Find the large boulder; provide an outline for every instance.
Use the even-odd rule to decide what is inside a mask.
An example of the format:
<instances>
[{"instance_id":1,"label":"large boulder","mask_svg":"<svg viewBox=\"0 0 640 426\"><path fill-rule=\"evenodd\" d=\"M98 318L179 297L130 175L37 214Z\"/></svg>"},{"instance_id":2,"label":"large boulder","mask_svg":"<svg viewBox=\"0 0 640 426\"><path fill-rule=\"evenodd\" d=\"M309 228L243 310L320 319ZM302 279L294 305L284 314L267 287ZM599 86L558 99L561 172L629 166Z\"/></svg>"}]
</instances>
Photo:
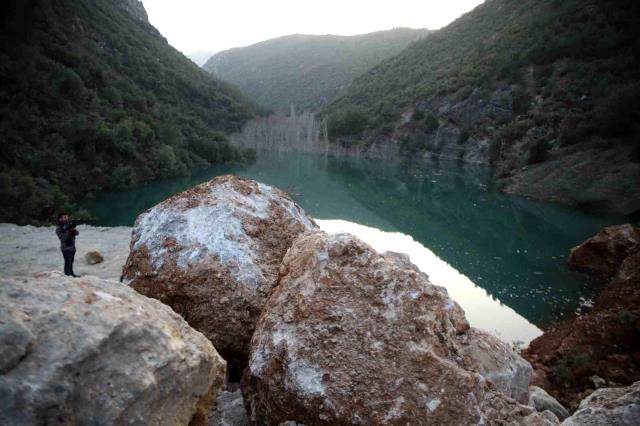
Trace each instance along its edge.
<instances>
[{"instance_id":1,"label":"large boulder","mask_svg":"<svg viewBox=\"0 0 640 426\"><path fill-rule=\"evenodd\" d=\"M205 424L208 412L225 377L225 363L208 340L168 307L116 282L90 277L72 279L57 273L42 273L35 277L1 279L0 287L0 425L64 424L80 424L104 425L123 424L140 425L144 424L171 425Z\"/></svg>"},{"instance_id":2,"label":"large boulder","mask_svg":"<svg viewBox=\"0 0 640 426\"><path fill-rule=\"evenodd\" d=\"M596 390L581 402L576 412L561 424L565 426L599 426L603 425L618 426L631 426L638 425L640 418L640 382L636 382L630 386L619 388L604 388Z\"/></svg>"},{"instance_id":3,"label":"large boulder","mask_svg":"<svg viewBox=\"0 0 640 426\"><path fill-rule=\"evenodd\" d=\"M246 360L249 343L259 314L278 277L278 269L282 259L294 239L303 232L317 227L313 220L282 191L248 179L231 176L222 176L175 195L138 216L133 230L130 254L123 270L123 280L141 293L164 302L185 318L190 325L205 334L224 358L232 362Z\"/></svg>"},{"instance_id":4,"label":"large boulder","mask_svg":"<svg viewBox=\"0 0 640 426\"><path fill-rule=\"evenodd\" d=\"M511 368L516 355L504 344L470 328L462 309L449 298L445 289L434 285L404 256L391 253L380 255L355 237L345 234L330 235L318 231L308 233L296 240L283 261L279 283L267 303L252 339L250 360L241 383L250 419L255 424L277 424L289 420L309 424L471 424L494 421L515 422L531 424L553 424L557 419L551 413L539 414L532 408L519 404L499 390L499 385L509 392L516 386L505 378L518 376L512 371L495 371ZM481 351L496 351L495 359L508 359L503 366ZM467 348L471 344L479 344L475 352ZM491 383L489 377L499 378L498 383ZM527 364L522 359L514 364Z\"/></svg>"},{"instance_id":5,"label":"large boulder","mask_svg":"<svg viewBox=\"0 0 640 426\"><path fill-rule=\"evenodd\" d=\"M640 251L640 229L628 224L622 225L612 226L605 228L597 234L571 250L568 261L570 265L578 269L586 271L609 276L613 276L616 272L618 268L626 258L636 252Z\"/></svg>"}]
</instances>

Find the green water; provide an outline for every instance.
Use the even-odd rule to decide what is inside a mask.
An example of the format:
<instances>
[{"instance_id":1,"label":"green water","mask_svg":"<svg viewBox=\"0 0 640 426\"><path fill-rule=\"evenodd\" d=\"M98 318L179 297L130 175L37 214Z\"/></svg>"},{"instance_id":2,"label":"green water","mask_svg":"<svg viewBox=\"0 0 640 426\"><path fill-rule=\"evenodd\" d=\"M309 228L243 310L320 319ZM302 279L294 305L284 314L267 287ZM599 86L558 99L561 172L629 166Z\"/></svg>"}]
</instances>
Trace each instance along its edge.
<instances>
[{"instance_id":1,"label":"green water","mask_svg":"<svg viewBox=\"0 0 640 426\"><path fill-rule=\"evenodd\" d=\"M441 161L401 164L378 160L361 160L353 158L334 158L314 155L261 153L253 166L216 166L189 177L160 181L124 192L106 192L99 194L85 205L97 218L97 224L109 226L133 224L137 215L173 194L218 175L230 173L249 177L287 190L311 216L321 219L343 219L383 230L408 234L465 275L495 298L540 327L584 308L585 302L592 299L600 289L584 275L570 271L565 264L568 250L607 225L621 223L623 219L590 215L561 206L504 195L491 186L487 170Z\"/></svg>"}]
</instances>

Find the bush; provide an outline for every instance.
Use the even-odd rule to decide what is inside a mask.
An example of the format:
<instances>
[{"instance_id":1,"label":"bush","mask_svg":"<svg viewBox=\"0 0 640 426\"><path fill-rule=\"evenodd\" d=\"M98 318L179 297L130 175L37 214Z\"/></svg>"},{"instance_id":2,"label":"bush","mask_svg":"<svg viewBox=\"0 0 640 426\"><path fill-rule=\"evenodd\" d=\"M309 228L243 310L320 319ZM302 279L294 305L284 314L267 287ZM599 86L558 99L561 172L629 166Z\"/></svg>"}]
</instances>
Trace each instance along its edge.
<instances>
[{"instance_id":1,"label":"bush","mask_svg":"<svg viewBox=\"0 0 640 426\"><path fill-rule=\"evenodd\" d=\"M526 114L529 110L531 106L531 102L532 100L530 95L524 90L520 89L514 91L512 105L513 112L517 115Z\"/></svg>"},{"instance_id":2,"label":"bush","mask_svg":"<svg viewBox=\"0 0 640 426\"><path fill-rule=\"evenodd\" d=\"M61 68L54 76L54 83L60 96L68 98L73 101L81 100L85 92L85 87L82 80L72 69L66 68Z\"/></svg>"},{"instance_id":3,"label":"bush","mask_svg":"<svg viewBox=\"0 0 640 426\"><path fill-rule=\"evenodd\" d=\"M470 137L470 133L468 129L464 128L463 128L459 134L456 141L458 145L462 145L466 143Z\"/></svg>"},{"instance_id":4,"label":"bush","mask_svg":"<svg viewBox=\"0 0 640 426\"><path fill-rule=\"evenodd\" d=\"M598 104L596 108L596 117L600 126L600 134L605 137L614 137L627 134L631 130L634 123L637 123L640 118L640 85L622 87L612 91L611 94Z\"/></svg>"},{"instance_id":5,"label":"bush","mask_svg":"<svg viewBox=\"0 0 640 426\"><path fill-rule=\"evenodd\" d=\"M136 181L135 173L132 167L128 165L117 165L113 170L110 177L110 185L117 189L127 189L133 187Z\"/></svg>"},{"instance_id":6,"label":"bush","mask_svg":"<svg viewBox=\"0 0 640 426\"><path fill-rule=\"evenodd\" d=\"M542 162L547 160L550 156L549 152L550 148L547 142L543 140L538 140L530 147L529 151L528 164L534 164Z\"/></svg>"},{"instance_id":7,"label":"bush","mask_svg":"<svg viewBox=\"0 0 640 426\"><path fill-rule=\"evenodd\" d=\"M330 117L328 129L330 137L351 136L360 136L366 127L368 120L367 115L360 109L350 109L340 115L334 117Z\"/></svg>"},{"instance_id":8,"label":"bush","mask_svg":"<svg viewBox=\"0 0 640 426\"><path fill-rule=\"evenodd\" d=\"M560 126L559 133L559 141L562 146L569 146L580 142L589 137L592 132L592 128L586 117L576 116L574 115L565 117Z\"/></svg>"},{"instance_id":9,"label":"bush","mask_svg":"<svg viewBox=\"0 0 640 426\"><path fill-rule=\"evenodd\" d=\"M425 129L425 133L429 134L434 132L435 131L439 128L439 122L437 118L432 114L429 114L425 116L424 121Z\"/></svg>"}]
</instances>

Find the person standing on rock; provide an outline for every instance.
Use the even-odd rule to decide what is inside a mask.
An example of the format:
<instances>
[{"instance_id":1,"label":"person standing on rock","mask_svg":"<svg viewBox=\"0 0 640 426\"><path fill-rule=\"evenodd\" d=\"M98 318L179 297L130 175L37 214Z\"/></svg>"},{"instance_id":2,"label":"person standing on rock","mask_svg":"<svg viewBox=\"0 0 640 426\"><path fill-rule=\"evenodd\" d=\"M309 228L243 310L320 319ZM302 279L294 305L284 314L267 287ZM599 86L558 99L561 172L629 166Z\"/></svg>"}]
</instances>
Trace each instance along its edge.
<instances>
[{"instance_id":1,"label":"person standing on rock","mask_svg":"<svg viewBox=\"0 0 640 426\"><path fill-rule=\"evenodd\" d=\"M79 233L74 222L70 220L70 217L68 213L60 213L58 217L58 224L56 228L56 234L60 240L62 253L64 260L64 274L68 276L79 277L73 273L73 263L76 250L75 243L75 238Z\"/></svg>"}]
</instances>

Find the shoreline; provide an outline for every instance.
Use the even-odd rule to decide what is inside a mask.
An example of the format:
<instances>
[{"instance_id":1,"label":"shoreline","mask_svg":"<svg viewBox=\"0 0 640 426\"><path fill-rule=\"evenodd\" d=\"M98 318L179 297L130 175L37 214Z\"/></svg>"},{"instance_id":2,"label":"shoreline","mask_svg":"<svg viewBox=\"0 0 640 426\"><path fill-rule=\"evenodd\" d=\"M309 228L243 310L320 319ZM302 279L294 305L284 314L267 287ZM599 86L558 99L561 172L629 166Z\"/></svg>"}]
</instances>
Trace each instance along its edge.
<instances>
[{"instance_id":1,"label":"shoreline","mask_svg":"<svg viewBox=\"0 0 640 426\"><path fill-rule=\"evenodd\" d=\"M492 334L509 345L526 347L530 341L541 335L543 331L513 309L494 300L480 287L445 261L439 258L428 248L413 240L410 236L398 233L389 233L351 222L335 220L319 220L320 228L330 234L347 232L356 236L379 251L408 252L412 262L431 278L434 284L446 288L451 298L463 308L472 325ZM54 227L24 226L2 223L0 227L0 251L3 255L0 266L6 275L24 276L47 271L62 271L63 261ZM132 227L95 227L88 225L80 225L74 269L79 276L91 275L119 283L122 270L130 251ZM95 265L86 264L85 254L91 251L98 251L103 255L104 261Z\"/></svg>"}]
</instances>

